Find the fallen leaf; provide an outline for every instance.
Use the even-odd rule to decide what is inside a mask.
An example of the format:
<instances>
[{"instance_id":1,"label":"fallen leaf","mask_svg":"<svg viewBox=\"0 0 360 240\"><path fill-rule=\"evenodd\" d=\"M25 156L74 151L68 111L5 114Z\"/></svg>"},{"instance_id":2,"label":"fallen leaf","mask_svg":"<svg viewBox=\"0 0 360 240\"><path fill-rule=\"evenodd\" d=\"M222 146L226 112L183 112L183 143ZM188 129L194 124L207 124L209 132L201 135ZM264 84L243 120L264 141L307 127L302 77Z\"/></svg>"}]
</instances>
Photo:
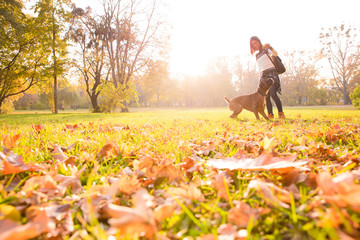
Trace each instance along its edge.
<instances>
[{"instance_id":1,"label":"fallen leaf","mask_svg":"<svg viewBox=\"0 0 360 240\"><path fill-rule=\"evenodd\" d=\"M80 178L75 176L67 176L59 174L54 177L55 181L56 181L61 183L58 185L59 192L60 191L59 195L64 195L66 190L67 190L70 186L73 194L78 194L83 188L81 184Z\"/></svg>"},{"instance_id":2,"label":"fallen leaf","mask_svg":"<svg viewBox=\"0 0 360 240\"><path fill-rule=\"evenodd\" d=\"M42 124L38 124L36 125L32 125L32 127L37 133L41 133L39 132L45 128Z\"/></svg>"},{"instance_id":3,"label":"fallen leaf","mask_svg":"<svg viewBox=\"0 0 360 240\"><path fill-rule=\"evenodd\" d=\"M353 179L351 177L349 181L348 174L341 175L335 178L335 182L329 172L322 172L318 174L316 181L318 185L319 191L319 195L323 198L329 203L333 203L340 207L344 207L348 206L353 210L360 213L360 185L350 181Z\"/></svg>"},{"instance_id":4,"label":"fallen leaf","mask_svg":"<svg viewBox=\"0 0 360 240\"><path fill-rule=\"evenodd\" d=\"M65 162L69 157L65 155L60 146L56 145L55 144L54 149L52 152L52 158L56 161L60 162L61 163Z\"/></svg>"},{"instance_id":5,"label":"fallen leaf","mask_svg":"<svg viewBox=\"0 0 360 240\"><path fill-rule=\"evenodd\" d=\"M253 218L253 221L257 219L259 215L259 211L256 209L251 208L249 205L243 202L238 203L235 207L230 209L227 218L229 223L234 224L239 227L246 228L251 218Z\"/></svg>"},{"instance_id":6,"label":"fallen leaf","mask_svg":"<svg viewBox=\"0 0 360 240\"><path fill-rule=\"evenodd\" d=\"M152 239L157 231L155 221L151 207L153 206L153 197L144 189L140 189L134 194L132 198L134 203L134 207L132 208L110 204L104 207L104 210L110 218L108 221L110 225L118 230L121 235L129 237L139 237L144 236L150 239Z\"/></svg>"},{"instance_id":7,"label":"fallen leaf","mask_svg":"<svg viewBox=\"0 0 360 240\"><path fill-rule=\"evenodd\" d=\"M265 151L269 152L269 153L273 151L274 148L278 145L279 145L280 141L278 139L274 138L274 137L270 139L266 136L265 137L263 141L263 146Z\"/></svg>"},{"instance_id":8,"label":"fallen leaf","mask_svg":"<svg viewBox=\"0 0 360 240\"><path fill-rule=\"evenodd\" d=\"M223 224L219 226L218 231L219 239L235 239L237 235L237 230L235 226L231 224Z\"/></svg>"},{"instance_id":9,"label":"fallen leaf","mask_svg":"<svg viewBox=\"0 0 360 240\"><path fill-rule=\"evenodd\" d=\"M160 223L167 218L173 215L173 213L176 207L176 205L172 203L166 203L161 205L160 205L154 209L154 218L156 221L156 222Z\"/></svg>"},{"instance_id":10,"label":"fallen leaf","mask_svg":"<svg viewBox=\"0 0 360 240\"><path fill-rule=\"evenodd\" d=\"M205 199L205 198L202 193L197 187L195 184L191 183L187 185L182 185L182 186L177 188L175 187L170 187L166 192L168 195L173 196L177 196L184 197L191 200L200 201L204 201Z\"/></svg>"},{"instance_id":11,"label":"fallen leaf","mask_svg":"<svg viewBox=\"0 0 360 240\"><path fill-rule=\"evenodd\" d=\"M113 183L112 184L116 186L118 188L119 192L127 194L133 194L133 193L141 188L141 185L138 179L136 174L131 175L133 176L124 175L120 176L121 177L117 179L113 179Z\"/></svg>"},{"instance_id":12,"label":"fallen leaf","mask_svg":"<svg viewBox=\"0 0 360 240\"><path fill-rule=\"evenodd\" d=\"M289 204L285 204L291 202L291 196L289 192L285 190L278 187L272 183L268 183L258 180L254 179L256 180L251 180L248 185L247 191L245 192L244 197L247 198L248 194L249 194L251 189L253 189L260 193L261 195L268 204L272 206L279 206L285 208L289 208Z\"/></svg>"},{"instance_id":13,"label":"fallen leaf","mask_svg":"<svg viewBox=\"0 0 360 240\"><path fill-rule=\"evenodd\" d=\"M215 175L213 180L211 181L212 183L212 185L215 189L220 197L226 200L229 200L229 197L226 188L228 188L229 186L229 182L226 178L222 173L219 173ZM227 187L226 186L227 184Z\"/></svg>"},{"instance_id":14,"label":"fallen leaf","mask_svg":"<svg viewBox=\"0 0 360 240\"><path fill-rule=\"evenodd\" d=\"M19 134L21 133L17 134L11 137L9 135L5 135L3 139L2 140L2 145L9 149L10 149L14 148L17 142L21 135Z\"/></svg>"},{"instance_id":15,"label":"fallen leaf","mask_svg":"<svg viewBox=\"0 0 360 240\"><path fill-rule=\"evenodd\" d=\"M316 181L318 186L320 190L320 194L325 195L334 195L335 193L335 184L332 180L330 173L326 172L322 172L317 175Z\"/></svg>"},{"instance_id":16,"label":"fallen leaf","mask_svg":"<svg viewBox=\"0 0 360 240\"><path fill-rule=\"evenodd\" d=\"M22 225L7 219L5 220L0 220L0 239L5 240L22 240L34 238L44 233L50 233L55 229L56 225L47 215L45 208L32 206L26 210L26 216L28 220L27 224Z\"/></svg>"},{"instance_id":17,"label":"fallen leaf","mask_svg":"<svg viewBox=\"0 0 360 240\"><path fill-rule=\"evenodd\" d=\"M112 143L107 143L107 144L103 146L100 150L97 155L97 158L101 159L105 158L109 158L110 157L112 153L113 145Z\"/></svg>"},{"instance_id":18,"label":"fallen leaf","mask_svg":"<svg viewBox=\"0 0 360 240\"><path fill-rule=\"evenodd\" d=\"M18 173L26 171L40 171L43 169L37 164L25 164L22 157L16 154L10 150L4 147L3 148L3 153L0 154L0 161L1 159L3 164L3 168L2 170L0 169L4 175Z\"/></svg>"},{"instance_id":19,"label":"fallen leaf","mask_svg":"<svg viewBox=\"0 0 360 240\"><path fill-rule=\"evenodd\" d=\"M40 235L41 233L38 229L38 227L34 224L28 224L22 225L7 219L5 220L0 220L0 239L3 240L24 240L34 238Z\"/></svg>"},{"instance_id":20,"label":"fallen leaf","mask_svg":"<svg viewBox=\"0 0 360 240\"><path fill-rule=\"evenodd\" d=\"M296 155L292 155L285 157L274 157L270 154L263 154L256 158L257 159L245 158L239 159L235 158L217 159L209 159L206 165L220 169L238 170L255 171L277 170L281 170L283 172L291 171L295 169L299 168L307 164L307 161L300 161L294 162Z\"/></svg>"}]
</instances>

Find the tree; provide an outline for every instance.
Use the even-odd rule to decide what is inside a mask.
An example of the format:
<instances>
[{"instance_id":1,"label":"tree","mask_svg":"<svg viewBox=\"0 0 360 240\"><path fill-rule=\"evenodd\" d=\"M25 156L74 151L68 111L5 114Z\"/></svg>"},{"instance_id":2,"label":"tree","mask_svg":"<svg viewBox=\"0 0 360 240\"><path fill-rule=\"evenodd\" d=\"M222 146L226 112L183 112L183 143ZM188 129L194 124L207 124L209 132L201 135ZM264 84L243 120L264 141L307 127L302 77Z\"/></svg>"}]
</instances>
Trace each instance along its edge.
<instances>
[{"instance_id":1,"label":"tree","mask_svg":"<svg viewBox=\"0 0 360 240\"><path fill-rule=\"evenodd\" d=\"M283 74L281 76L282 93L284 100L284 102L290 105L303 105L301 104L311 105L316 104L315 96L319 89L317 88L319 87L318 72L316 65L317 61L319 60L319 56L316 54L308 53L304 51L295 51L285 55L286 59L286 65L287 71ZM318 102L323 102L323 100L319 100Z\"/></svg>"},{"instance_id":2,"label":"tree","mask_svg":"<svg viewBox=\"0 0 360 240\"><path fill-rule=\"evenodd\" d=\"M360 85L357 85L357 86L354 90L350 95L350 97L354 106L356 107L360 107Z\"/></svg>"},{"instance_id":3,"label":"tree","mask_svg":"<svg viewBox=\"0 0 360 240\"><path fill-rule=\"evenodd\" d=\"M335 84L342 93L343 94L344 104L350 104L351 100L349 96L349 84L350 80L354 77L354 74L359 67L360 61L360 52L356 42L358 31L357 29L350 26L346 26L343 24L338 27L336 26L323 31L320 35L320 41L323 47L322 49L322 53L328 60Z\"/></svg>"},{"instance_id":4,"label":"tree","mask_svg":"<svg viewBox=\"0 0 360 240\"><path fill-rule=\"evenodd\" d=\"M39 0L35 6L35 11L38 15L37 19L38 29L42 34L42 42L44 47L43 51L47 53L50 59L48 67L48 77L52 79L52 86L53 98L52 107L53 113L58 113L58 97L57 93L58 89L58 77L66 71L65 67L67 51L67 41L64 34L65 28L65 24L68 20L69 11L68 11L66 6L70 4L70 0Z\"/></svg>"},{"instance_id":5,"label":"tree","mask_svg":"<svg viewBox=\"0 0 360 240\"><path fill-rule=\"evenodd\" d=\"M104 3L103 29L104 39L106 43L107 56L109 60L110 78L114 86L114 91L118 91L117 95L129 96L133 94L121 94L121 91L135 91L130 88L134 86L131 82L135 74L141 70L147 63L152 56L156 55L150 47L154 46L158 41L156 35L162 22L157 17L157 11L158 6L156 0L147 1L133 0L125 1L105 0ZM126 104L126 99L123 99L122 111L128 111Z\"/></svg>"},{"instance_id":6,"label":"tree","mask_svg":"<svg viewBox=\"0 0 360 240\"><path fill-rule=\"evenodd\" d=\"M98 101L101 91L101 86L108 78L108 73L109 73L107 64L105 60L106 56L105 48L104 35L102 34L103 26L99 19L91 15L91 10L89 7L86 12L83 9L74 7L72 12L73 18L71 29L71 39L76 43L79 48L76 52L80 58L78 61L75 61L75 65L80 72L86 86L86 91L91 101L93 112L100 112L102 111L99 105Z\"/></svg>"},{"instance_id":7,"label":"tree","mask_svg":"<svg viewBox=\"0 0 360 240\"><path fill-rule=\"evenodd\" d=\"M22 1L6 1L2 0L1 2L0 0L0 34L4 34L8 29L7 23L8 24L10 24L11 28L19 31L23 30L24 27L23 22L26 17L22 10L24 6ZM5 21L7 24L4 25Z\"/></svg>"},{"instance_id":8,"label":"tree","mask_svg":"<svg viewBox=\"0 0 360 240\"><path fill-rule=\"evenodd\" d=\"M167 84L169 81L168 65L167 62L159 60L155 61L150 60L147 65L147 70L142 82L143 95L147 96L147 100L151 100L155 97L157 105L159 108L161 104L160 102L160 98L165 96L169 88L168 88Z\"/></svg>"},{"instance_id":9,"label":"tree","mask_svg":"<svg viewBox=\"0 0 360 240\"><path fill-rule=\"evenodd\" d=\"M260 78L259 74L256 70L256 65L249 62L248 62L246 66L244 66L240 58L236 57L233 64L234 72L236 79L235 83L236 89L239 95L248 94L252 93L252 92L256 91L257 88L259 83L259 78Z\"/></svg>"},{"instance_id":10,"label":"tree","mask_svg":"<svg viewBox=\"0 0 360 240\"><path fill-rule=\"evenodd\" d=\"M224 96L235 96L235 89L232 83L232 78L233 76L231 72L229 64L229 60L225 57L218 57L209 62L207 69L207 73L204 77L202 87L198 90L204 91L208 93L208 102L204 104L208 106L220 106L225 103ZM197 94L201 98L202 94Z\"/></svg>"},{"instance_id":11,"label":"tree","mask_svg":"<svg viewBox=\"0 0 360 240\"><path fill-rule=\"evenodd\" d=\"M0 109L5 100L13 97L25 92L38 83L47 57L39 50L42 42L38 41L39 33L36 29L37 26L34 18L25 16L21 11L21 2L13 6L6 2L1 4L0 25L1 25L0 38L1 39L0 44L1 49L0 54ZM10 17L6 14L17 14Z\"/></svg>"}]
</instances>

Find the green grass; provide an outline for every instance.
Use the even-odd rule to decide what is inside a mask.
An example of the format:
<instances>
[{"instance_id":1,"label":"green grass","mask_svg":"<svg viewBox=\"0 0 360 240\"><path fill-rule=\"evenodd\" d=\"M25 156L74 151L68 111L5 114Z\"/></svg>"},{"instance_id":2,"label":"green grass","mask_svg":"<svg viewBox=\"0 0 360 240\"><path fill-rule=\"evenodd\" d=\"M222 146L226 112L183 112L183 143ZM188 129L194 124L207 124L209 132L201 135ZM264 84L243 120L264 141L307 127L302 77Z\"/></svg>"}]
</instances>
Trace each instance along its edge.
<instances>
[{"instance_id":1,"label":"green grass","mask_svg":"<svg viewBox=\"0 0 360 240\"><path fill-rule=\"evenodd\" d=\"M110 236L108 217L99 207L89 212L84 210L84 202L89 201L97 206L106 206L110 203L129 207L133 206L133 195L120 191L100 201L90 195L98 190L104 197L109 195L108 182L112 178L120 178L124 175L123 171L144 172L136 181L157 199L151 212L165 200L176 206L175 211L156 225L156 234L173 238L189 237L194 239L205 234L222 235L220 226L229 222L228 218L230 210L235 209L238 203L246 203L253 209L263 209L264 213L257 212L256 219L250 221L244 226L232 224L236 232L242 229L248 230L248 239L337 239L340 231L357 238L357 233L354 229L360 218L359 213L348 207L341 209L334 205L322 202L317 187L304 181L295 184L299 192L296 197L292 196L288 208L270 206L268 202L259 191L247 189L249 182L254 179L272 183L281 188L285 187L284 176L275 172L265 171L252 172L235 170L231 171L221 171L208 168L205 162L210 158L224 158L236 155L240 151L246 156L255 158L263 152L267 139L273 139L276 143L272 150L281 156L297 153L297 160L309 160L310 172L301 172L305 177L328 169L333 175L342 172L349 172L359 168L358 162L342 167L346 162L341 157L347 154L356 159L360 154L360 140L359 133L360 111L350 107L329 106L331 107L288 107L284 109L287 119L274 121L256 120L254 114L247 111L242 112L237 119L229 119L230 111L225 108L179 109L131 109L131 113L91 114L83 111L54 114L41 112L35 113L16 112L16 114L0 116L0 133L3 146L8 146L4 138L21 134L11 150L23 159L25 163L37 163L44 167L45 171L35 172L27 171L15 174L3 175L0 170L0 205L17 206L22 218L22 224L33 221L26 213L28 206L37 206L70 204L70 209L75 227L73 231L64 232L61 238L67 238L77 233L81 239L96 239L98 234ZM63 197L39 197L37 201L24 194L24 186L28 180L35 176L49 176L53 177L57 174L68 176L75 176L69 165L57 164L52 152L55 145L69 149L62 154L73 158L77 170L85 169L79 177L83 190L75 194L73 187L68 187ZM183 196L174 199L166 194L169 188L176 188L191 184L195 185L205 199L187 199ZM214 185L215 174L224 174L226 200L220 196ZM190 173L181 167L187 156L197 160L198 168ZM337 223L328 220L328 209L337 211L343 219ZM114 148L105 156L100 156L101 149L110 142L119 147L119 151ZM150 158L152 165L138 170L138 164L145 164ZM65 216L61 215L56 227L61 228ZM165 166L162 171L150 176L158 166ZM308 147L300 151L291 150L296 146ZM32 127L39 124L43 125L39 131ZM34 187L33 192L45 191L38 187ZM0 208L0 221L7 215L2 213ZM46 238L46 232L39 235L39 239Z\"/></svg>"},{"instance_id":2,"label":"green grass","mask_svg":"<svg viewBox=\"0 0 360 240\"><path fill-rule=\"evenodd\" d=\"M217 120L222 120L232 113L225 107L223 108L193 108L154 109L152 108L138 108L130 109L130 113L122 113L100 114L102 113L89 114L88 110L80 110L76 111L68 110L63 112L61 111L57 114L53 114L48 111L16 111L15 114L9 115L0 115L0 123L4 123L8 125L24 125L46 123L77 123L85 121L101 121L105 120L110 121L120 121L124 123L139 123L165 121L170 121L175 119L184 120L196 120L200 119ZM284 109L287 119L303 119L307 120L317 118L324 118L347 117L359 116L359 111L352 106L315 106L311 107L288 107ZM238 117L238 121L253 121L255 118L253 113L244 110Z\"/></svg>"}]
</instances>

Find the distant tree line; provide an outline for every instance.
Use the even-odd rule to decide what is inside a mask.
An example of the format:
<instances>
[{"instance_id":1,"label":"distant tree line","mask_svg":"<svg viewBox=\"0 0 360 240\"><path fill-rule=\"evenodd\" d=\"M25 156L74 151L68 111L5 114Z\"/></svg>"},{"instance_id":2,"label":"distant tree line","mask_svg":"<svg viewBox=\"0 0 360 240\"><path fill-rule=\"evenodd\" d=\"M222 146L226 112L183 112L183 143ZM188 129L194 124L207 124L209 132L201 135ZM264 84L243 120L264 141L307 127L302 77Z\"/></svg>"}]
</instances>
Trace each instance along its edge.
<instances>
[{"instance_id":1,"label":"distant tree line","mask_svg":"<svg viewBox=\"0 0 360 240\"><path fill-rule=\"evenodd\" d=\"M255 91L258 85L259 73L253 60L243 60L239 57L234 58L218 57L209 62L206 72L199 76L172 76L169 72L168 60L169 51L168 42L169 26L163 17L163 6L160 1L152 0L103 0L101 13L96 13L90 8L83 9L78 7L69 0L41 0L19 1L0 1L0 113L6 113L14 109L51 109L53 113L66 108L88 108L94 112L128 111L128 107L201 107L224 106L223 96L231 97ZM360 51L358 37L358 29L344 24L327 29L322 29L318 39L323 47L316 52L296 51L281 55L287 70L281 77L282 85L282 98L285 105L352 104L358 94L353 93L360 81ZM326 60L326 69L320 69L318 64L321 59ZM326 78L320 75L325 70L331 77Z\"/></svg>"}]
</instances>

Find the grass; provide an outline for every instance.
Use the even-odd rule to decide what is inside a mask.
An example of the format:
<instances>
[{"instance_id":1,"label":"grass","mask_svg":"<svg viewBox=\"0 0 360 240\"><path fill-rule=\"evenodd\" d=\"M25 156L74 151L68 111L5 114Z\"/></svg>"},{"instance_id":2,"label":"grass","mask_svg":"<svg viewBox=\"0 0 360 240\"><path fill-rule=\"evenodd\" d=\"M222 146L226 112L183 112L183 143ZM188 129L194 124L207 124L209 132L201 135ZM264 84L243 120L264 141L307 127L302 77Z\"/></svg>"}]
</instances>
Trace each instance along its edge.
<instances>
[{"instance_id":1,"label":"grass","mask_svg":"<svg viewBox=\"0 0 360 240\"><path fill-rule=\"evenodd\" d=\"M225 108L179 109L134 109L129 113L91 114L84 111L53 114L40 112L36 114L19 112L12 115L0 115L0 133L3 146L12 145L4 139L20 134L20 138L13 142L11 150L27 163L37 163L47 167L42 173L28 171L6 175L0 173L0 206L18 206L23 225L32 221L27 214L28 205L39 206L49 204L62 205L69 202L75 230L64 230L59 236L65 238L78 235L81 239L97 239L96 234L118 236L128 230L118 226L118 235L113 235L109 229L108 216L96 208L96 202L104 207L111 203L132 208L134 193L140 187L145 188L157 201L151 212L167 200L176 207L172 213L155 224L157 237L166 236L171 238L198 237L225 235L221 228L226 225L234 230L233 237L240 230L246 230L250 239L337 239L344 234L358 238L356 226L360 218L360 214L349 207L340 208L335 204L321 203L318 187L303 181L295 184L299 192L291 192L287 208L271 206L261 191L248 188L250 181L255 179L274 184L281 188L286 187L286 177L273 171L250 172L241 170L216 170L206 167L206 161L210 158L227 158L241 152L246 156L256 159L264 150L264 146L270 144L275 152L281 156L297 153L297 160L309 160L310 172L301 172L309 181L311 173L317 174L325 170L334 175L343 172L350 172L359 168L358 160L343 166L347 162L340 157L349 155L348 160L358 158L360 142L359 132L360 112L352 107L289 107L285 108L286 120L257 121L252 113L245 111L236 119L229 119L230 112ZM62 197L40 197L40 201L26 200L24 186L31 177L57 174L75 177L74 172L85 169L78 178L83 189L78 193L73 193L74 187L69 186ZM125 189L99 201L91 194L98 191L104 196L109 196L108 181L124 178L124 170L143 176L132 180L127 180ZM237 211L239 203L248 204L257 216L245 224L230 222L231 211ZM63 147L63 155L73 158L76 171L67 165L60 165L53 151L56 145ZM183 184L196 186L196 190L186 189L186 194L174 199L166 193L172 188L185 188ZM198 166L193 172L183 167L184 162L190 156ZM95 205L93 210L85 210L84 202L76 199L84 199ZM34 187L33 192L44 191L49 194L46 187ZM329 210L341 219L329 219ZM63 215L58 215L62 220L56 224L58 228L62 227ZM306 150L291 150L296 146L306 147ZM158 165L164 168L152 176ZM220 181L215 178L216 173L224 176ZM221 195L219 186L223 186L225 196ZM6 216L0 211L0 222ZM45 230L38 237L47 237ZM105 146L110 143L110 149L106 151ZM137 166L145 163L144 169ZM128 233L130 238L138 236ZM40 129L33 127L40 124ZM55 181L58 186L62 183Z\"/></svg>"}]
</instances>

